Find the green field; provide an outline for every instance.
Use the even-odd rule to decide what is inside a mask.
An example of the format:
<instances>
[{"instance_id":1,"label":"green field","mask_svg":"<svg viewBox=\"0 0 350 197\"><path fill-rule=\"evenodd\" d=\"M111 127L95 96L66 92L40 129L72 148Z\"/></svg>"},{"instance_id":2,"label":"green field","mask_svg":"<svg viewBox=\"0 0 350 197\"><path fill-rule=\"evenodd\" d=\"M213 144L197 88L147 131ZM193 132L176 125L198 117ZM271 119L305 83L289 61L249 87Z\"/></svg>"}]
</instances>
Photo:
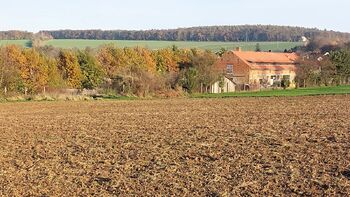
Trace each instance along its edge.
<instances>
[{"instance_id":1,"label":"green field","mask_svg":"<svg viewBox=\"0 0 350 197\"><path fill-rule=\"evenodd\" d=\"M145 47L151 49L157 49L169 47L175 45L181 48L195 48L206 49L214 51L217 51L223 48L230 50L238 47L242 47L242 49L248 51L255 50L257 42L200 42L178 41L143 41L121 40L61 40L60 39L47 41L45 44L60 48L77 48L82 49L88 47L95 48L105 44L114 44L119 47L137 47L135 46ZM261 50L268 51L268 50L277 51L282 51L285 49L289 49L303 44L299 42L259 42ZM29 40L0 40L0 45L15 44L24 46L28 46Z\"/></svg>"},{"instance_id":2,"label":"green field","mask_svg":"<svg viewBox=\"0 0 350 197\"><path fill-rule=\"evenodd\" d=\"M302 88L297 89L277 90L269 90L253 92L238 92L232 93L212 94L197 94L190 96L193 98L220 98L241 97L278 97L299 96L306 96L327 95L349 94L350 94L350 86L348 85L349 86L344 86L324 87Z\"/></svg>"},{"instance_id":3,"label":"green field","mask_svg":"<svg viewBox=\"0 0 350 197\"><path fill-rule=\"evenodd\" d=\"M30 40L0 40L0 46L8 45L12 45L13 44L23 46L28 47L30 43Z\"/></svg>"}]
</instances>

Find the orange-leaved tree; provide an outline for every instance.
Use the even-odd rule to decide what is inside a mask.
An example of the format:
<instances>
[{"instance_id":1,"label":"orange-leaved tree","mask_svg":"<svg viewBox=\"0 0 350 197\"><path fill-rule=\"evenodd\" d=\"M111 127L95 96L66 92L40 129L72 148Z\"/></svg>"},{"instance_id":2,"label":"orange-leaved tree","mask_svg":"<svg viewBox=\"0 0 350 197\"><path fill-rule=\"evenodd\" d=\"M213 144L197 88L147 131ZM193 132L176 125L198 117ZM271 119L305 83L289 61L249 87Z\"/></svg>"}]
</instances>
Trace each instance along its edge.
<instances>
[{"instance_id":1,"label":"orange-leaved tree","mask_svg":"<svg viewBox=\"0 0 350 197\"><path fill-rule=\"evenodd\" d=\"M20 74L24 84L25 88L31 93L37 93L43 91L44 87L47 85L48 81L48 66L46 63L45 58L34 49L26 49L22 52L25 58L25 63L20 65Z\"/></svg>"},{"instance_id":2,"label":"orange-leaved tree","mask_svg":"<svg viewBox=\"0 0 350 197\"><path fill-rule=\"evenodd\" d=\"M59 67L62 73L63 77L66 81L68 87L73 88L81 88L81 85L82 75L80 67L77 56L76 55L73 51L67 50L61 50L59 56Z\"/></svg>"},{"instance_id":3,"label":"orange-leaved tree","mask_svg":"<svg viewBox=\"0 0 350 197\"><path fill-rule=\"evenodd\" d=\"M1 89L4 89L4 92L11 91L15 92L19 91L23 91L24 89L20 74L20 69L21 65L25 64L26 59L25 58L22 52L22 48L15 45L10 45L0 49L0 83Z\"/></svg>"}]
</instances>

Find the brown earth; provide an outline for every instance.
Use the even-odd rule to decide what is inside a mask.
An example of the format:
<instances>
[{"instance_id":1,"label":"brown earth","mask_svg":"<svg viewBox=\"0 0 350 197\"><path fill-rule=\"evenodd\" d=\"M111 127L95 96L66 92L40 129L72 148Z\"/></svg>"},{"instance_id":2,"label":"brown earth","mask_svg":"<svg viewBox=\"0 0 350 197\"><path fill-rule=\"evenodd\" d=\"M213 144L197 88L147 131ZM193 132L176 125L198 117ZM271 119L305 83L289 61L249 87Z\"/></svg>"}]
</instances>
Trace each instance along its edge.
<instances>
[{"instance_id":1,"label":"brown earth","mask_svg":"<svg viewBox=\"0 0 350 197\"><path fill-rule=\"evenodd\" d=\"M281 196L350 195L350 96L322 96L316 97L271 98L193 99L134 101L53 102L9 103L0 104L0 196L136 196L231 196L272 195Z\"/></svg>"}]
</instances>

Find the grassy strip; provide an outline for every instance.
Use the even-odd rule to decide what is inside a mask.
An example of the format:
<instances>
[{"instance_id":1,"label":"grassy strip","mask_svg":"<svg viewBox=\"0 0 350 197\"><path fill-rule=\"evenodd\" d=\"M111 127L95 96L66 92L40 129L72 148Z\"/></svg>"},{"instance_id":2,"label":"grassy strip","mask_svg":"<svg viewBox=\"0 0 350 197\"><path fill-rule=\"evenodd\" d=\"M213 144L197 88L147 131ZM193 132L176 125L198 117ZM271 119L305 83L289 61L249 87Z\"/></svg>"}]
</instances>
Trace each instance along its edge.
<instances>
[{"instance_id":1,"label":"grassy strip","mask_svg":"<svg viewBox=\"0 0 350 197\"><path fill-rule=\"evenodd\" d=\"M268 90L253 92L236 92L232 93L210 94L194 94L187 96L190 98L221 98L244 97L285 97L306 96L329 95L345 95L350 94L350 85L345 86L320 87L306 88L295 89L281 90ZM77 96L57 95L53 96L48 95L44 95L28 96L27 97L21 96L16 96L8 98L4 98L0 96L0 103L5 102L22 102L45 101L79 101L100 100L104 101L109 100L122 100L126 101L137 100L144 100L155 99L151 97L145 98L141 98L134 96L127 96L105 95L97 97L83 96Z\"/></svg>"},{"instance_id":2,"label":"grassy strip","mask_svg":"<svg viewBox=\"0 0 350 197\"><path fill-rule=\"evenodd\" d=\"M284 49L288 49L292 48L296 46L299 46L303 43L297 42L204 42L182 41L153 41L131 40L73 40L61 40L51 40L44 43L47 45L51 45L55 47L64 48L72 48L76 47L81 49L83 48L90 47L95 48L105 44L111 43L115 44L119 47L138 47L136 46L145 47L151 49L158 49L170 47L174 45L180 48L195 48L206 49L216 51L220 50L221 48L225 48L229 50L238 47L242 47L243 50L255 50L256 46L256 43L259 43L262 50L283 51Z\"/></svg>"},{"instance_id":3,"label":"grassy strip","mask_svg":"<svg viewBox=\"0 0 350 197\"><path fill-rule=\"evenodd\" d=\"M322 87L302 88L298 89L276 90L268 90L253 92L236 92L232 93L210 94L196 94L189 96L192 98L219 98L240 97L281 97L302 96L306 96L327 95L331 95L350 94L350 87L349 85L347 86L342 86Z\"/></svg>"},{"instance_id":4,"label":"grassy strip","mask_svg":"<svg viewBox=\"0 0 350 197\"><path fill-rule=\"evenodd\" d=\"M60 48L76 48L83 49L87 47L96 48L102 45L107 44L114 44L119 47L138 47L136 46L145 47L151 49L158 49L170 47L174 45L180 48L195 48L206 49L214 51L217 51L223 48L230 50L240 46L244 50L256 50L256 43L260 43L261 50L283 51L285 49L289 49L303 44L299 42L203 42L181 41L154 41L132 40L90 40L68 39L55 39L44 42L44 44L49 46L50 45ZM20 45L25 47L29 47L31 41L27 40L0 40L0 46L12 44Z\"/></svg>"}]
</instances>

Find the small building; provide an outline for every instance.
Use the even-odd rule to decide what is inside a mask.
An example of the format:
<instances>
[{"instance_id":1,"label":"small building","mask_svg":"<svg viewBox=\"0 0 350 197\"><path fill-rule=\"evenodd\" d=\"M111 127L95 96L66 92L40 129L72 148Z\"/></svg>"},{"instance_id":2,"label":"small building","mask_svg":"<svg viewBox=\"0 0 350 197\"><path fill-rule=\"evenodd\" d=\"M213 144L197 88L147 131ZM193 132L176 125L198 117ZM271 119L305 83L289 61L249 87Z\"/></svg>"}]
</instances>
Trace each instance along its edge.
<instances>
[{"instance_id":1,"label":"small building","mask_svg":"<svg viewBox=\"0 0 350 197\"><path fill-rule=\"evenodd\" d=\"M235 92L236 84L230 79L226 77L222 77L224 78L220 81L218 81L211 85L211 93L220 93Z\"/></svg>"},{"instance_id":2,"label":"small building","mask_svg":"<svg viewBox=\"0 0 350 197\"><path fill-rule=\"evenodd\" d=\"M280 85L282 81L288 81L292 86L296 76L296 72L298 64L297 61L299 58L297 54L293 53L285 53L263 52L241 51L239 47L236 51L231 51L227 52L216 62L215 66L224 73L225 77L236 84L236 90L257 90L262 88L266 88Z\"/></svg>"}]
</instances>

